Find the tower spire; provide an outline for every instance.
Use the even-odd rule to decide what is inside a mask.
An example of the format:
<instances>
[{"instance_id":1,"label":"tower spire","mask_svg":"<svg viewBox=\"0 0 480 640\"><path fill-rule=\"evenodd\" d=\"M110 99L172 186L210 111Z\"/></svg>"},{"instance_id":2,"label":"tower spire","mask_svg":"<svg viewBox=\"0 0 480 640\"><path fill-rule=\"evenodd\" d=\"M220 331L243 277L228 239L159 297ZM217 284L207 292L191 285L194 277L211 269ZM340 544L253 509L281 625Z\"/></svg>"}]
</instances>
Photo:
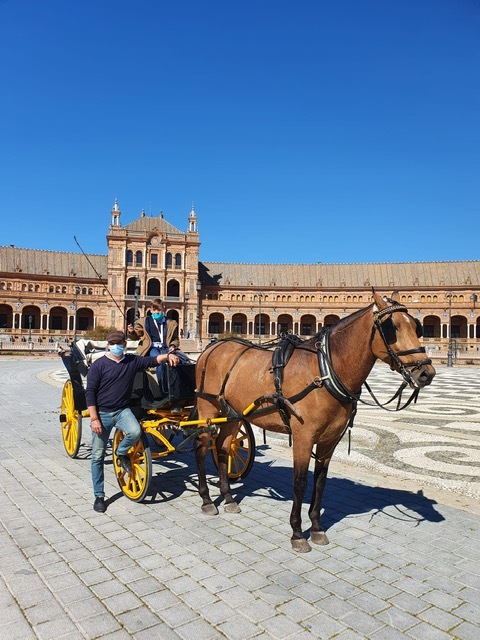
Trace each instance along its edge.
<instances>
[{"instance_id":1,"label":"tower spire","mask_svg":"<svg viewBox=\"0 0 480 640\"><path fill-rule=\"evenodd\" d=\"M111 226L119 227L121 226L120 221L121 212L118 205L118 201L116 197L115 198L115 199L113 207L111 211Z\"/></svg>"},{"instance_id":2,"label":"tower spire","mask_svg":"<svg viewBox=\"0 0 480 640\"><path fill-rule=\"evenodd\" d=\"M197 232L197 218L195 210L194 202L192 202L192 207L191 211L189 215L189 232Z\"/></svg>"}]
</instances>

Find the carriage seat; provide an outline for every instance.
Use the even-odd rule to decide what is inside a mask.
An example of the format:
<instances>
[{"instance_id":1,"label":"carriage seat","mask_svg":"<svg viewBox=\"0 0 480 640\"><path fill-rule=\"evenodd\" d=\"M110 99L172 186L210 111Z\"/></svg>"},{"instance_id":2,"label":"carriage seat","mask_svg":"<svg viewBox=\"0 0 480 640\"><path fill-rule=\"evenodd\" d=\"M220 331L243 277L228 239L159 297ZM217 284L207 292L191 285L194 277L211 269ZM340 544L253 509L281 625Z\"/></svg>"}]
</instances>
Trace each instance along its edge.
<instances>
[{"instance_id":1,"label":"carriage seat","mask_svg":"<svg viewBox=\"0 0 480 640\"><path fill-rule=\"evenodd\" d=\"M103 355L104 355L107 349L107 341L104 340L100 341L96 341L83 339L79 339L75 343L78 352L87 366ZM130 340L127 343L126 353L131 353L135 354L139 342Z\"/></svg>"},{"instance_id":2,"label":"carriage seat","mask_svg":"<svg viewBox=\"0 0 480 640\"><path fill-rule=\"evenodd\" d=\"M156 369L149 369L144 372L139 372L135 380L134 389L134 393L137 397L141 397L141 403L145 408L149 407L169 407L173 405L182 406L192 403L195 395L195 364L190 365L181 365L175 368L167 367L168 379L168 394L164 394L158 384L156 373Z\"/></svg>"}]
</instances>

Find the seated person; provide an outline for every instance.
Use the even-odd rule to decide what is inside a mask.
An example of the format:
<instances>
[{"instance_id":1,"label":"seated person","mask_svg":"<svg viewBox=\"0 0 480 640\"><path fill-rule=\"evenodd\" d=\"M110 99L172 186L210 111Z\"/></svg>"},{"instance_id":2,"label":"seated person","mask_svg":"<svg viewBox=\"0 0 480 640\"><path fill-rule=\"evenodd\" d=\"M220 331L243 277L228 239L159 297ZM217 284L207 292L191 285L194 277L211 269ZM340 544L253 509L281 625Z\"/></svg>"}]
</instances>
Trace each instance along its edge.
<instances>
[{"instance_id":1,"label":"seated person","mask_svg":"<svg viewBox=\"0 0 480 640\"><path fill-rule=\"evenodd\" d=\"M179 346L178 329L178 323L174 320L166 318L164 305L162 299L156 298L150 303L146 317L136 320L134 325L129 324L127 328L129 339L135 340L139 340L137 351L138 355L149 356L154 356L176 352ZM160 391L164 396L168 395L168 386L166 364L162 363L156 368L158 384ZM180 360L180 364L188 358L182 354L178 353Z\"/></svg>"}]
</instances>

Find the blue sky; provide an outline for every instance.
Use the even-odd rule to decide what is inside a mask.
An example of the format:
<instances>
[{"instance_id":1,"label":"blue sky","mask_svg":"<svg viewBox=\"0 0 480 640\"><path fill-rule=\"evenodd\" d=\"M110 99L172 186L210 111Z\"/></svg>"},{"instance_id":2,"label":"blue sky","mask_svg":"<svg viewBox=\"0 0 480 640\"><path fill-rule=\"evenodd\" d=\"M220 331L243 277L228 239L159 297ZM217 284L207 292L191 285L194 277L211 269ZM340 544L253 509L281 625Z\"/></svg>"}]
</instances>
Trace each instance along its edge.
<instances>
[{"instance_id":1,"label":"blue sky","mask_svg":"<svg viewBox=\"0 0 480 640\"><path fill-rule=\"evenodd\" d=\"M142 213L163 216L184 231L194 201L201 241L200 259L210 261L284 263L467 260L479 258L480 80L480 4L475 0L35 0L0 0L0 245L78 252L74 234L88 253L104 253L113 200L117 197L125 225Z\"/></svg>"}]
</instances>

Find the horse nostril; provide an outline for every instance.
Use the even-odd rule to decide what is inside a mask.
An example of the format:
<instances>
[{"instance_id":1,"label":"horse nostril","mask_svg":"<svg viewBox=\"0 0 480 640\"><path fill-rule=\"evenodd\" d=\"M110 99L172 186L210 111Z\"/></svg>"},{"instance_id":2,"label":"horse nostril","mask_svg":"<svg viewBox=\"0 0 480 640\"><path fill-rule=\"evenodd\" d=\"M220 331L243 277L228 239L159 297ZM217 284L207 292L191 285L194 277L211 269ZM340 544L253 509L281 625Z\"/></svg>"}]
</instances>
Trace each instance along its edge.
<instances>
[{"instance_id":1,"label":"horse nostril","mask_svg":"<svg viewBox=\"0 0 480 640\"><path fill-rule=\"evenodd\" d=\"M434 375L435 374L432 374L427 371L422 371L422 372L419 377L419 381L420 381L425 385L427 385L431 383L433 379Z\"/></svg>"}]
</instances>

